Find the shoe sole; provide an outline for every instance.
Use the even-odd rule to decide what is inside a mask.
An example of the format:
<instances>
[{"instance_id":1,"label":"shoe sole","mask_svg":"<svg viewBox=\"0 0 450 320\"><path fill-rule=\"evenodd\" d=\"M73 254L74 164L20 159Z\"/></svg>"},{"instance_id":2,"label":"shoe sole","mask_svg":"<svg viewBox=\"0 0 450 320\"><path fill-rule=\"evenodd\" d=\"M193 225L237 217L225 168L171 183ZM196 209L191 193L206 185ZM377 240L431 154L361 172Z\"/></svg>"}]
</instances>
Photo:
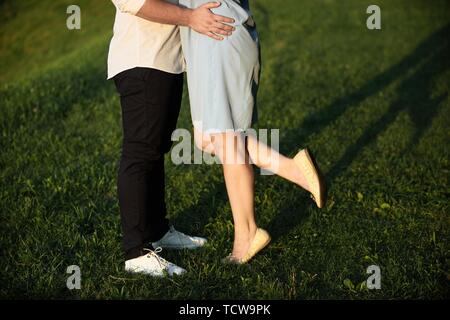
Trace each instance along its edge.
<instances>
[{"instance_id":1,"label":"shoe sole","mask_svg":"<svg viewBox=\"0 0 450 320\"><path fill-rule=\"evenodd\" d=\"M150 276L158 278L171 277L176 276L180 276L187 272L186 270L179 273L175 273L169 274L168 272L166 273L159 274L142 271L137 271L130 269L125 269L125 270L127 273L145 275Z\"/></svg>"},{"instance_id":2,"label":"shoe sole","mask_svg":"<svg viewBox=\"0 0 450 320\"><path fill-rule=\"evenodd\" d=\"M325 206L327 199L327 188L325 179L314 157L306 147L305 152L305 154L308 159L309 162L312 163L314 169L319 181L319 198L321 199L314 199L318 208L322 208Z\"/></svg>"},{"instance_id":3,"label":"shoe sole","mask_svg":"<svg viewBox=\"0 0 450 320\"><path fill-rule=\"evenodd\" d=\"M125 269L126 272L132 274L146 275L149 276L160 278L164 277L164 274L149 273L149 272L142 271L138 271L131 269Z\"/></svg>"}]
</instances>

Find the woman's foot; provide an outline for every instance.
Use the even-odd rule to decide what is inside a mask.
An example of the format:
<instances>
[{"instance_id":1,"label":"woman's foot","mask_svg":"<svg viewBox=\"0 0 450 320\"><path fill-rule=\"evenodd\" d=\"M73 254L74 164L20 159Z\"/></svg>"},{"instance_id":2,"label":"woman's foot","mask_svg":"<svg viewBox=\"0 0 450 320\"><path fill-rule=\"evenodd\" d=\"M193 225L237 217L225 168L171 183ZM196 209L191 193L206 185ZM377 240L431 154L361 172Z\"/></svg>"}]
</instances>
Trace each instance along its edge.
<instances>
[{"instance_id":1,"label":"woman's foot","mask_svg":"<svg viewBox=\"0 0 450 320\"><path fill-rule=\"evenodd\" d=\"M267 231L263 230L265 229L258 228L255 233L254 237L248 247L247 251L241 256L235 256L234 252L225 258L225 261L231 263L242 264L246 263L252 259L256 254L268 245L271 240L271 238Z\"/></svg>"},{"instance_id":2,"label":"woman's foot","mask_svg":"<svg viewBox=\"0 0 450 320\"><path fill-rule=\"evenodd\" d=\"M247 253L253 240L255 237L257 230L257 229L256 225L249 227L249 229L244 231L235 230L235 234L233 246L233 250L231 254L231 256L237 259L240 259L244 257Z\"/></svg>"},{"instance_id":3,"label":"woman's foot","mask_svg":"<svg viewBox=\"0 0 450 320\"><path fill-rule=\"evenodd\" d=\"M293 160L303 175L306 182L306 189L310 192L313 199L316 203L319 208L323 208L326 204L327 196L326 182L311 152L307 149L303 149L295 156Z\"/></svg>"}]
</instances>

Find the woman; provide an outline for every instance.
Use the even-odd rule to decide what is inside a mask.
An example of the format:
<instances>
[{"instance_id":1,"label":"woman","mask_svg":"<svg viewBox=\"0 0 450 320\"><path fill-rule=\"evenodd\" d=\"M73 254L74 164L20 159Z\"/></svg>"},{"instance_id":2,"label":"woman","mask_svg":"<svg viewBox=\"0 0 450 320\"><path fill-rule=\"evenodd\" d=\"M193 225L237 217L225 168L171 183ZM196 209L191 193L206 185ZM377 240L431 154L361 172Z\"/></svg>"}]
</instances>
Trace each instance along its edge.
<instances>
[{"instance_id":1,"label":"woman","mask_svg":"<svg viewBox=\"0 0 450 320\"><path fill-rule=\"evenodd\" d=\"M305 149L301 151L292 159L283 156L257 140L254 136L245 133L256 120L256 94L259 82L260 62L258 35L250 12L248 0L221 0L221 6L213 10L215 13L235 19L233 34L222 41L217 41L186 28L181 29L182 46L186 61L189 93L196 145L204 151L214 154L219 158L223 166L225 181L234 221L234 243L232 253L227 257L227 261L241 264L247 262L270 242L270 235L264 230L257 227L254 214L254 178L251 163L275 173L280 176L293 182L310 192L319 208L325 206L326 196L325 183L309 151ZM190 8L196 8L210 0L180 0L180 4Z\"/></svg>"}]
</instances>

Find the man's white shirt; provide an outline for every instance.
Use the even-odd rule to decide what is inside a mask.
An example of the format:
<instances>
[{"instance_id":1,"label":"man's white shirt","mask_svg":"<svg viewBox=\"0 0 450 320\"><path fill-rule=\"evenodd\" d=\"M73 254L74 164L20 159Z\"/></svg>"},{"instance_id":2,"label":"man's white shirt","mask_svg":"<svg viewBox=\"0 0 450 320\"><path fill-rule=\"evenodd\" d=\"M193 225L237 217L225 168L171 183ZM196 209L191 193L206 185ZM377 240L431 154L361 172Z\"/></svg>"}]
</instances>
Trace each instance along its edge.
<instances>
[{"instance_id":1,"label":"man's white shirt","mask_svg":"<svg viewBox=\"0 0 450 320\"><path fill-rule=\"evenodd\" d=\"M152 22L136 16L137 12L141 9L146 0L111 0L114 4L116 8L116 14L114 26L114 33L110 45L108 57L108 80L121 72L136 67L146 67L156 69L170 73L179 74L185 71L185 63L181 47L180 31L178 26L168 25ZM166 0L177 5L179 0Z\"/></svg>"}]
</instances>

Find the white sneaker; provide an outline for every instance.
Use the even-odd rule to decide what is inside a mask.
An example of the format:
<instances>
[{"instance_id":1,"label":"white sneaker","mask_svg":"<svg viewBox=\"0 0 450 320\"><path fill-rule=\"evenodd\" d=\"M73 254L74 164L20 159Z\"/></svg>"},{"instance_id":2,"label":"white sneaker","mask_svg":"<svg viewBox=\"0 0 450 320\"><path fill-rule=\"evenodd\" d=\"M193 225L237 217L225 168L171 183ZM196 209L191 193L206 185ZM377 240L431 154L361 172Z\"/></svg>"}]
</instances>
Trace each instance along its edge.
<instances>
[{"instance_id":1,"label":"white sneaker","mask_svg":"<svg viewBox=\"0 0 450 320\"><path fill-rule=\"evenodd\" d=\"M170 276L176 275L180 275L186 271L186 270L174 264L167 261L157 254L163 250L160 247L155 250L143 249L148 251L148 254L132 259L125 261L125 270L129 272L136 273L143 273L148 275L161 277L167 274Z\"/></svg>"},{"instance_id":2,"label":"white sneaker","mask_svg":"<svg viewBox=\"0 0 450 320\"><path fill-rule=\"evenodd\" d=\"M170 249L193 249L201 247L206 244L207 240L205 238L189 236L183 233L178 231L172 226L171 226L169 231L163 236L163 238L158 241L151 243L154 248L158 247Z\"/></svg>"}]
</instances>

